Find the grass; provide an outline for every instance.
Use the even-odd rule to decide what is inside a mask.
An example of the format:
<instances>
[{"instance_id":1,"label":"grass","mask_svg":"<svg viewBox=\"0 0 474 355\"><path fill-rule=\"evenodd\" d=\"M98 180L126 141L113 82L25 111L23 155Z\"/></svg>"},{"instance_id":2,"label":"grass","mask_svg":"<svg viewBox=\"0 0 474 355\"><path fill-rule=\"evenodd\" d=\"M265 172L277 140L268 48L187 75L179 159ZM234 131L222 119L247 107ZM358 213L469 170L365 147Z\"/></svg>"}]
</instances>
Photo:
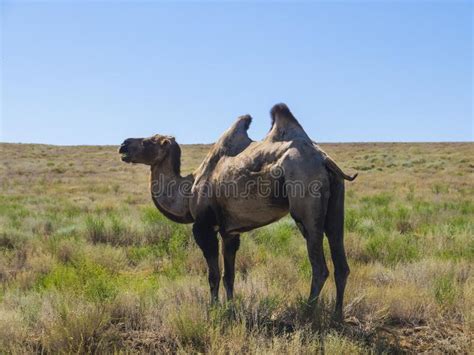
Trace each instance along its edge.
<instances>
[{"instance_id":1,"label":"grass","mask_svg":"<svg viewBox=\"0 0 474 355\"><path fill-rule=\"evenodd\" d=\"M286 218L272 225L244 234L236 262L236 300L231 304L222 300L220 305L210 307L205 263L200 251L193 241L190 228L167 220L152 205L148 190L148 171L146 167L125 165L119 161L115 147L60 147L41 145L0 144L3 157L0 172L0 353L152 352L163 353L329 353L473 352L474 324L474 283L472 275L474 256L473 189L472 182L474 145L470 143L448 144L331 144L322 146L347 170L360 169L360 178L346 186L346 245L351 271L346 293L345 323L335 324L331 317L335 293L333 276L328 279L318 305L311 307L305 303L311 275L304 241L291 219ZM183 146L183 170L188 174L199 164L209 147L204 145ZM328 245L325 241L326 256L331 270Z\"/></svg>"}]
</instances>

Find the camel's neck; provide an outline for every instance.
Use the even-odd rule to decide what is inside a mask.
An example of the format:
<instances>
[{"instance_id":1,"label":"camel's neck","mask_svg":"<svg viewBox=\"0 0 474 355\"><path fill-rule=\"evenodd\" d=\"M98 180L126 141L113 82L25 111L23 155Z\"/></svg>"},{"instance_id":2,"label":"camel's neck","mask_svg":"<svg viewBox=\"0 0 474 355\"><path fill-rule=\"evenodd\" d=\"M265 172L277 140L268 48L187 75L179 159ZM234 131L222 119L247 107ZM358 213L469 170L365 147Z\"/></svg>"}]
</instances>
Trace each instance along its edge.
<instances>
[{"instance_id":1,"label":"camel's neck","mask_svg":"<svg viewBox=\"0 0 474 355\"><path fill-rule=\"evenodd\" d=\"M151 166L151 179L150 186L153 201L158 209L168 218L174 222L183 223L189 223L193 222L189 207L190 195L191 187L193 183L193 176L182 177L173 167L168 158L163 163L158 166Z\"/></svg>"}]
</instances>

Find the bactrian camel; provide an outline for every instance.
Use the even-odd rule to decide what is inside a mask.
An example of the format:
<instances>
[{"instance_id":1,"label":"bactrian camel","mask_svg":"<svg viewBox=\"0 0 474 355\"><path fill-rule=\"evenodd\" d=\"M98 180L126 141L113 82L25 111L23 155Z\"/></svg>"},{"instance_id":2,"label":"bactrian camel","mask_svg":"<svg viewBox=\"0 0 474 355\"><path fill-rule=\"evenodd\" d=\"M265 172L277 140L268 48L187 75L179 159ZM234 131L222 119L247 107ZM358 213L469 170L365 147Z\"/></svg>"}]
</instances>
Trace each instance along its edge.
<instances>
[{"instance_id":1,"label":"bactrian camel","mask_svg":"<svg viewBox=\"0 0 474 355\"><path fill-rule=\"evenodd\" d=\"M312 277L309 301L315 302L329 274L323 250L323 235L327 235L335 271L336 294L335 317L342 319L343 297L349 270L344 248L344 180L353 180L356 176L345 175L334 161L311 140L285 104L277 104L271 110L272 125L270 131L262 141L254 142L248 136L247 131L252 119L249 115L241 116L223 135L213 147L199 168L192 174L184 177L180 175L181 150L174 137L157 135L147 138L130 138L125 140L119 149L123 162L147 164L151 167L152 198L157 208L168 218L178 223L193 223L193 235L205 258L208 266L208 277L212 301L217 301L221 274L219 264L219 244L217 233L221 234L224 265L223 283L229 300L233 298L235 256L240 244L240 234L269 224L282 218L289 212L305 239L312 270Z\"/></svg>"}]
</instances>

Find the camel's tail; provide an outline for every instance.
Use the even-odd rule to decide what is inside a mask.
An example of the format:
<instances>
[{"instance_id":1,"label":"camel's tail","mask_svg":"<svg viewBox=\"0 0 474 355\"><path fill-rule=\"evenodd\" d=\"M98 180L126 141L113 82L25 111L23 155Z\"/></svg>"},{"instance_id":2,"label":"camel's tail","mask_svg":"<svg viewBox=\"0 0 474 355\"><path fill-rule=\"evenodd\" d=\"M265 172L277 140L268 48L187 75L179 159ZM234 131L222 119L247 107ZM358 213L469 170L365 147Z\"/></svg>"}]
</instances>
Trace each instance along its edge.
<instances>
[{"instance_id":1,"label":"camel's tail","mask_svg":"<svg viewBox=\"0 0 474 355\"><path fill-rule=\"evenodd\" d=\"M352 176L348 175L342 171L342 170L331 157L318 146L316 142L313 141L314 146L320 151L322 152L325 158L325 164L327 168L340 177L346 180L351 181L355 180L358 175L358 173L356 173Z\"/></svg>"},{"instance_id":2,"label":"camel's tail","mask_svg":"<svg viewBox=\"0 0 474 355\"><path fill-rule=\"evenodd\" d=\"M351 181L355 180L358 175L358 173L356 173L352 176L348 175L342 171L342 170L334 161L331 157L327 156L325 162L327 168L337 175L341 177L346 180Z\"/></svg>"}]
</instances>

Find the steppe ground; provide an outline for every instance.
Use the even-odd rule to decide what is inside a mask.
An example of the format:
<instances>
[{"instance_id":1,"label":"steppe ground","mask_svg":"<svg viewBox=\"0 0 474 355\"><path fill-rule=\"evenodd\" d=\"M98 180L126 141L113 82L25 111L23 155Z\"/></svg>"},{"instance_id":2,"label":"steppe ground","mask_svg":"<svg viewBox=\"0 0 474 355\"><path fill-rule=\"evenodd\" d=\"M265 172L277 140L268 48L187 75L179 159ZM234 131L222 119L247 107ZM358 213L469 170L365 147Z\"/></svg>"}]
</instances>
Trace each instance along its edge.
<instances>
[{"instance_id":1,"label":"steppe ground","mask_svg":"<svg viewBox=\"0 0 474 355\"><path fill-rule=\"evenodd\" d=\"M473 277L474 243L473 197L474 143L433 144L321 144L347 172L360 171L357 181L346 184L346 245L351 271L347 287L344 324L335 324L331 319L335 290L332 276L327 280L318 307L310 308L305 302L310 282L310 268L303 239L291 219L287 218L275 224L243 235L237 258L236 298L235 303L210 307L205 262L191 235L190 226L177 225L164 219L152 204L148 190L148 168L122 164L114 146L65 147L44 145L0 144L0 353L141 352L173 353L204 352L213 354L250 353L315 353L320 351L328 354L417 351L473 353L474 283ZM183 171L189 174L199 163L210 147L203 145L183 146Z\"/></svg>"}]
</instances>

